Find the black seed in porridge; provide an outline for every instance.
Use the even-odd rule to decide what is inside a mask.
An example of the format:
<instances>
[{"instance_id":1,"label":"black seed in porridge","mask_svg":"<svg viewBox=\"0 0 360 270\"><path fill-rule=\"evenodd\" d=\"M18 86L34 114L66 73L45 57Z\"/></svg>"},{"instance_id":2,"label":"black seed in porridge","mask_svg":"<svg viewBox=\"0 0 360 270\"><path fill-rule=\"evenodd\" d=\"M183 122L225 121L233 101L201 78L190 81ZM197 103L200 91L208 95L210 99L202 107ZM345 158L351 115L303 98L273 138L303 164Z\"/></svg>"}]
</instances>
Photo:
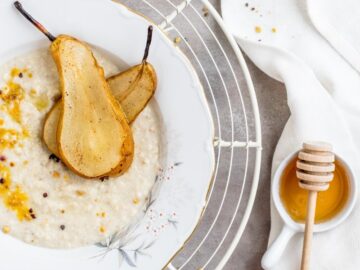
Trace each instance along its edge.
<instances>
[{"instance_id":1,"label":"black seed in porridge","mask_svg":"<svg viewBox=\"0 0 360 270\"><path fill-rule=\"evenodd\" d=\"M32 219L36 219L36 215L32 213L31 215L30 215Z\"/></svg>"},{"instance_id":2,"label":"black seed in porridge","mask_svg":"<svg viewBox=\"0 0 360 270\"><path fill-rule=\"evenodd\" d=\"M60 229L63 230L65 230L65 225L60 225Z\"/></svg>"},{"instance_id":3,"label":"black seed in porridge","mask_svg":"<svg viewBox=\"0 0 360 270\"><path fill-rule=\"evenodd\" d=\"M20 77L18 78L23 78L23 73L21 71L18 76Z\"/></svg>"},{"instance_id":4,"label":"black seed in porridge","mask_svg":"<svg viewBox=\"0 0 360 270\"><path fill-rule=\"evenodd\" d=\"M48 197L48 193L44 192L46 193L43 193L43 197L46 198Z\"/></svg>"},{"instance_id":5,"label":"black seed in porridge","mask_svg":"<svg viewBox=\"0 0 360 270\"><path fill-rule=\"evenodd\" d=\"M29 210L29 213L33 213L33 209L31 207Z\"/></svg>"},{"instance_id":6,"label":"black seed in porridge","mask_svg":"<svg viewBox=\"0 0 360 270\"><path fill-rule=\"evenodd\" d=\"M109 179L109 176L104 176L100 178L101 182L105 182L104 181Z\"/></svg>"},{"instance_id":7,"label":"black seed in porridge","mask_svg":"<svg viewBox=\"0 0 360 270\"><path fill-rule=\"evenodd\" d=\"M6 157L2 155L0 157L0 161L6 161Z\"/></svg>"},{"instance_id":8,"label":"black seed in porridge","mask_svg":"<svg viewBox=\"0 0 360 270\"><path fill-rule=\"evenodd\" d=\"M5 182L4 178L0 178L0 184L4 184Z\"/></svg>"},{"instance_id":9,"label":"black seed in porridge","mask_svg":"<svg viewBox=\"0 0 360 270\"><path fill-rule=\"evenodd\" d=\"M58 163L59 161L60 163L60 158L58 158L55 154L51 154L49 157L49 159L54 161Z\"/></svg>"},{"instance_id":10,"label":"black seed in porridge","mask_svg":"<svg viewBox=\"0 0 360 270\"><path fill-rule=\"evenodd\" d=\"M52 100L52 101L56 102L60 100L61 99L61 95L56 95L51 98Z\"/></svg>"}]
</instances>

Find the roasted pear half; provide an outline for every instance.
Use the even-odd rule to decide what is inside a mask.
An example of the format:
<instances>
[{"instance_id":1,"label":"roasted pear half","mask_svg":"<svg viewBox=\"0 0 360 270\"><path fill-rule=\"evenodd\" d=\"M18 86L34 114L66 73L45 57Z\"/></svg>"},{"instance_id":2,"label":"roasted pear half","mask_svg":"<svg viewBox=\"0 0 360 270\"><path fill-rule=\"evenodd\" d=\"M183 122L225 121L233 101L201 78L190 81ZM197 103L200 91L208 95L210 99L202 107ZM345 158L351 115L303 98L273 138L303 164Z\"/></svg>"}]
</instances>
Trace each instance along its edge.
<instances>
[{"instance_id":1,"label":"roasted pear half","mask_svg":"<svg viewBox=\"0 0 360 270\"><path fill-rule=\"evenodd\" d=\"M35 19L25 10L20 2L16 1L14 5L17 10L52 42L51 50L59 71L61 92L63 96L62 100L54 106L47 116L44 127L43 138L50 150L57 155L76 173L84 177L93 178L124 173L131 164L134 152L134 145L131 131L126 120L131 123L146 105L155 92L157 82L155 70L147 61L152 38L152 25L148 29L148 37L145 52L142 63L122 73L110 78L112 86L116 88L113 92L126 109L128 115L128 119L110 92L110 88L105 81L103 69L99 67L89 47L76 39L65 35L57 37L48 31L40 22Z\"/></svg>"},{"instance_id":2,"label":"roasted pear half","mask_svg":"<svg viewBox=\"0 0 360 270\"><path fill-rule=\"evenodd\" d=\"M151 64L146 62L135 66L119 74L109 78L107 81L115 97L120 103L123 110L127 117L129 123L132 123L145 107L153 96L156 89L157 83L157 79L155 70Z\"/></svg>"},{"instance_id":3,"label":"roasted pear half","mask_svg":"<svg viewBox=\"0 0 360 270\"><path fill-rule=\"evenodd\" d=\"M157 87L157 77L155 69L151 64L147 62L147 58L151 42L152 35L151 34L151 28L149 28L147 41L144 55L142 63L132 67L114 76L110 77L107 81L115 98L120 104L127 118L129 124L131 124L146 106L154 94ZM46 117L43 130L43 139L46 145L51 152L58 156L60 156L58 152L58 145L56 139L56 134L60 115L61 105L60 107L61 100L55 104Z\"/></svg>"},{"instance_id":4,"label":"roasted pear half","mask_svg":"<svg viewBox=\"0 0 360 270\"><path fill-rule=\"evenodd\" d=\"M134 147L132 133L124 113L112 94L104 76L104 72L95 59L90 48L82 42L69 36L61 35L51 44L51 52L58 69L62 96L59 121L56 134L59 154L65 164L76 173L87 178L96 178L109 175L120 174L128 169L133 159Z\"/></svg>"},{"instance_id":5,"label":"roasted pear half","mask_svg":"<svg viewBox=\"0 0 360 270\"><path fill-rule=\"evenodd\" d=\"M127 118L128 123L131 124L146 106L154 94L157 84L157 80L156 73L152 65L148 63L144 63L133 67L119 74L112 77L107 80L111 90L116 99L120 104ZM43 140L50 151L59 157L57 146L56 135L60 116L61 106L61 99L52 108L47 115L44 123L43 132Z\"/></svg>"},{"instance_id":6,"label":"roasted pear half","mask_svg":"<svg viewBox=\"0 0 360 270\"><path fill-rule=\"evenodd\" d=\"M131 68L119 74L109 78L108 82L116 99L120 102L121 106L128 118L129 123L131 123L145 107L154 94L157 86L157 79L156 72L153 66L147 62L147 60L152 40L153 27L149 26L145 50L142 63Z\"/></svg>"}]
</instances>

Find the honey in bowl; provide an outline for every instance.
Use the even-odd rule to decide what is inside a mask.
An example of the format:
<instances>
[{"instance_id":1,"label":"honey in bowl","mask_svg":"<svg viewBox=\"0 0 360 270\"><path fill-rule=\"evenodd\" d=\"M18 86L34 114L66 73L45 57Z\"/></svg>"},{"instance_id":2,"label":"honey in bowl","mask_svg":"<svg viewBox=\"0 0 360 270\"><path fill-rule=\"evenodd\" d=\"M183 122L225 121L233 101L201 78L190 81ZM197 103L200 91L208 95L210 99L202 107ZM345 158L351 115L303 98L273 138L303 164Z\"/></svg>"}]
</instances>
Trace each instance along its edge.
<instances>
[{"instance_id":1,"label":"honey in bowl","mask_svg":"<svg viewBox=\"0 0 360 270\"><path fill-rule=\"evenodd\" d=\"M335 167L334 178L330 185L328 190L318 193L318 196L316 208L315 223L321 223L329 220L337 215L345 206L348 200L350 192L350 185L346 169L340 161L335 161ZM283 204L290 217L295 221L301 223L305 223L307 208L308 191L300 188L298 183L299 181L296 175L296 165L297 157L291 160L282 173L280 181L280 197Z\"/></svg>"}]
</instances>

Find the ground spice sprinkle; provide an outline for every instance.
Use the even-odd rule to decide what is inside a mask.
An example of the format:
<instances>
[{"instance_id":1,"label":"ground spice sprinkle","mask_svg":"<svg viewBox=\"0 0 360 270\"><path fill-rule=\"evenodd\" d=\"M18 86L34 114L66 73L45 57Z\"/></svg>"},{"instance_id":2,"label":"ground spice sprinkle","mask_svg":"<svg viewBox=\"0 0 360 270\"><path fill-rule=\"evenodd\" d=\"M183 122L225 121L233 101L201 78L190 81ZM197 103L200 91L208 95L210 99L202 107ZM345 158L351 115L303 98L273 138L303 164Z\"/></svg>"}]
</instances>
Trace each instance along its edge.
<instances>
[{"instance_id":1,"label":"ground spice sprinkle","mask_svg":"<svg viewBox=\"0 0 360 270\"><path fill-rule=\"evenodd\" d=\"M10 227L8 226L4 226L2 229L2 231L5 235L6 234L10 233Z\"/></svg>"},{"instance_id":2,"label":"ground spice sprinkle","mask_svg":"<svg viewBox=\"0 0 360 270\"><path fill-rule=\"evenodd\" d=\"M255 32L257 33L261 33L262 32L262 28L259 26L255 26Z\"/></svg>"}]
</instances>

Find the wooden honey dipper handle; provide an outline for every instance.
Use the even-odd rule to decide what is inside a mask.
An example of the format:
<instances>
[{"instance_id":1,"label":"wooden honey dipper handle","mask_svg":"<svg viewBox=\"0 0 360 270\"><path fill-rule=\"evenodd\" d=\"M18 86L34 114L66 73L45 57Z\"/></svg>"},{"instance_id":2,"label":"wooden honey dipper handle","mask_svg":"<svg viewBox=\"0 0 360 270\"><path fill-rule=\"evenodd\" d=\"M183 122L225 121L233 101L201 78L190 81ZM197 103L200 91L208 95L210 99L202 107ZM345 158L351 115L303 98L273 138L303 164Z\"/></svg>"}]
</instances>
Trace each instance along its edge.
<instances>
[{"instance_id":1,"label":"wooden honey dipper handle","mask_svg":"<svg viewBox=\"0 0 360 270\"><path fill-rule=\"evenodd\" d=\"M310 263L312 240L313 229L315 217L317 196L317 192L315 191L309 191L308 197L307 210L306 222L304 236L303 248L301 264L301 270L306 270L310 269Z\"/></svg>"},{"instance_id":2,"label":"wooden honey dipper handle","mask_svg":"<svg viewBox=\"0 0 360 270\"><path fill-rule=\"evenodd\" d=\"M335 162L335 156L332 152L332 147L330 144L322 142L308 142L303 144L303 150L300 151L298 155L297 168L297 176L299 180L299 185L300 187L309 191L307 207L307 214L305 228L302 259L301 264L301 270L309 270L312 238L316 207L317 195L318 191L324 191L329 188L329 184L333 179L333 173L335 169L334 160Z\"/></svg>"}]
</instances>

